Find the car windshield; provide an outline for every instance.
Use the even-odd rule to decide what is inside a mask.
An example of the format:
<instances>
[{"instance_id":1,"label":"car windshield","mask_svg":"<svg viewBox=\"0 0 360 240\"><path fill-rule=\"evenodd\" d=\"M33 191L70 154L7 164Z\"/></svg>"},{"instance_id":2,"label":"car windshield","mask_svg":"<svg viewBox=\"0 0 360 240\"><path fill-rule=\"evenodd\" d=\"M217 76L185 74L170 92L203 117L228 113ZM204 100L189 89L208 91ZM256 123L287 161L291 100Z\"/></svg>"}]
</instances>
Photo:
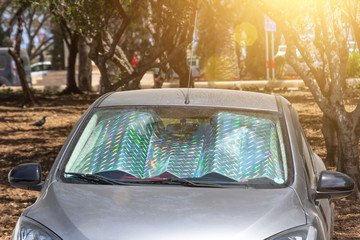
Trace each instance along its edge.
<instances>
[{"instance_id":1,"label":"car windshield","mask_svg":"<svg viewBox=\"0 0 360 240\"><path fill-rule=\"evenodd\" d=\"M250 111L176 107L139 107L115 109L98 110L91 116L80 136L65 167L65 173L76 173L92 175L96 174L113 173L118 174L108 174L111 178L123 181L146 180L173 179L187 179L191 181L238 185L250 183L255 184L267 184L275 187L286 184L288 177L288 170L283 139L279 120L276 114ZM73 178L77 174L64 174L65 178Z\"/></svg>"}]
</instances>

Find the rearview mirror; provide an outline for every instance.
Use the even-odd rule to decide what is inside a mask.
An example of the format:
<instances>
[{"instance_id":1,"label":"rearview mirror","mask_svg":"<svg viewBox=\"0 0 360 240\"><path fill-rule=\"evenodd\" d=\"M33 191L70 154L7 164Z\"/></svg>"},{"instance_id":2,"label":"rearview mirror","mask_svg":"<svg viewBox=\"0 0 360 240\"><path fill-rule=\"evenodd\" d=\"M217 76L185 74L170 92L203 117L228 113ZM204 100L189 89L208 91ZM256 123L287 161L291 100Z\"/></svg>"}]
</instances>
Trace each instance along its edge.
<instances>
[{"instance_id":1,"label":"rearview mirror","mask_svg":"<svg viewBox=\"0 0 360 240\"><path fill-rule=\"evenodd\" d=\"M329 198L333 199L346 197L350 195L353 191L354 189L354 181L347 175L339 172L333 171L324 171L322 172L321 172L318 184L316 191L315 196L316 199L320 199Z\"/></svg>"},{"instance_id":2,"label":"rearview mirror","mask_svg":"<svg viewBox=\"0 0 360 240\"><path fill-rule=\"evenodd\" d=\"M15 167L9 172L8 176L8 180L11 185L17 188L21 188L22 189L40 191L42 187L41 174L41 167L39 163L24 163L26 164L21 164Z\"/></svg>"}]
</instances>

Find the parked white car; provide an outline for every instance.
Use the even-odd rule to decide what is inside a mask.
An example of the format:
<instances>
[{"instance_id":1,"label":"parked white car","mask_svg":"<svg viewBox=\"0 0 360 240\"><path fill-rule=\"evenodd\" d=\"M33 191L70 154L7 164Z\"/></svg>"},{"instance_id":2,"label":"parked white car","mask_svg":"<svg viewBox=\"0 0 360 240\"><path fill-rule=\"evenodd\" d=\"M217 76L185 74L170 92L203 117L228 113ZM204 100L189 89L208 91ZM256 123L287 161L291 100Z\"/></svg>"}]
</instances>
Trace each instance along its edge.
<instances>
[{"instance_id":1,"label":"parked white car","mask_svg":"<svg viewBox=\"0 0 360 240\"><path fill-rule=\"evenodd\" d=\"M39 62L31 65L31 76L34 77L42 76L46 76L49 71L53 71L52 70L51 62L49 61L45 61L47 62Z\"/></svg>"}]
</instances>

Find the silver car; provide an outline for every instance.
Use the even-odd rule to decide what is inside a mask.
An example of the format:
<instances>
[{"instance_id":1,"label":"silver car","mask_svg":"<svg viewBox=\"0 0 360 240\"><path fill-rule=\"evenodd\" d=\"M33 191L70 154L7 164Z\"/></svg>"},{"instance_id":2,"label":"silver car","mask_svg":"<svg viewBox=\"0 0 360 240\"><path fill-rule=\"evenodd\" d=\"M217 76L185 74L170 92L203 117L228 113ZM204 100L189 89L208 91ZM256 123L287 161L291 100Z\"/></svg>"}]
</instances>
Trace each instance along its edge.
<instances>
[{"instance_id":1,"label":"silver car","mask_svg":"<svg viewBox=\"0 0 360 240\"><path fill-rule=\"evenodd\" d=\"M12 239L146 239L150 240L191 239L217 240L264 239L280 240L287 239L331 239L334 211L331 200L352 194L354 186L352 179L343 173L327 171L322 161L311 149L300 125L296 111L284 97L263 94L229 90L203 89L152 89L110 93L99 98L77 123L61 150L45 181L41 182L41 167L37 162L18 165L9 174L9 181L15 187L41 191L37 201L23 212L13 233Z\"/></svg>"}]
</instances>

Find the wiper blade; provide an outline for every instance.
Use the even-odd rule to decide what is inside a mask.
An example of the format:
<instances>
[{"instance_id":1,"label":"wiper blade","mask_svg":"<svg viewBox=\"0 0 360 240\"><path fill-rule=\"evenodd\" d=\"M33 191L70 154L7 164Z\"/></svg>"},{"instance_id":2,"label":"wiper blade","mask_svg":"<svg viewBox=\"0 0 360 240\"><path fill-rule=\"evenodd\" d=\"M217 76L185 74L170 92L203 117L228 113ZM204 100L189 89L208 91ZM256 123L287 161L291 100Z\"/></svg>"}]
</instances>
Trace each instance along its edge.
<instances>
[{"instance_id":1,"label":"wiper blade","mask_svg":"<svg viewBox=\"0 0 360 240\"><path fill-rule=\"evenodd\" d=\"M192 187L199 187L218 188L224 188L224 186L218 184L210 183L205 183L193 182L186 179L180 178L166 178L162 179L145 179L140 182L143 183L162 184L178 184L183 186Z\"/></svg>"},{"instance_id":2,"label":"wiper blade","mask_svg":"<svg viewBox=\"0 0 360 240\"><path fill-rule=\"evenodd\" d=\"M114 185L123 185L146 184L176 184L189 187L201 187L220 188L224 188L224 186L218 184L210 183L199 183L190 181L186 179L180 178L175 178L153 179L144 179L134 180L123 182L117 181L106 177L101 175L84 173L68 172L64 172L64 174L72 175L77 177L77 178L101 184Z\"/></svg>"},{"instance_id":3,"label":"wiper blade","mask_svg":"<svg viewBox=\"0 0 360 240\"><path fill-rule=\"evenodd\" d=\"M219 188L224 188L224 186L218 184L212 183L198 183L194 182L181 178L172 178L169 180L170 182L179 183L184 186L195 187L202 187Z\"/></svg>"},{"instance_id":4,"label":"wiper blade","mask_svg":"<svg viewBox=\"0 0 360 240\"><path fill-rule=\"evenodd\" d=\"M123 182L119 182L103 176L99 175L84 173L68 172L64 172L64 174L72 175L84 180L95 182L100 184L113 185L131 185Z\"/></svg>"}]
</instances>

